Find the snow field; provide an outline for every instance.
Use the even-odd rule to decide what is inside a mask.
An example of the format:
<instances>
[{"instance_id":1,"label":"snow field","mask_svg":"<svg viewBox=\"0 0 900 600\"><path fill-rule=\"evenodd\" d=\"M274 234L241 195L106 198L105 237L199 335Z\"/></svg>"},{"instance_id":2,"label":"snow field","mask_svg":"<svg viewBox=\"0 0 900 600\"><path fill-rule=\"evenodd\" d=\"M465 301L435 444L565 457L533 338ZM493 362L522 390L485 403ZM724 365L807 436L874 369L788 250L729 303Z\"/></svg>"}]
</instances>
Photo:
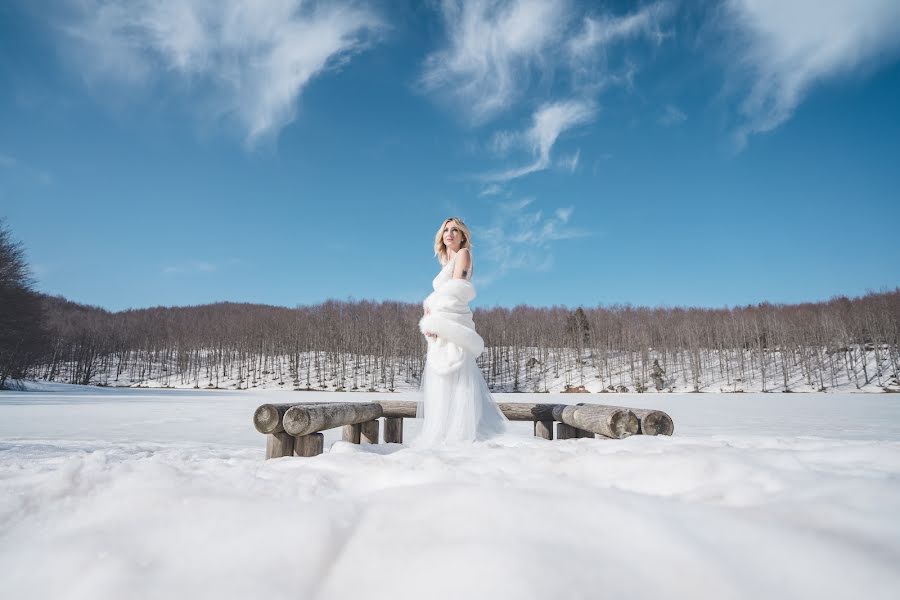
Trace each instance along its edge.
<instances>
[{"instance_id":1,"label":"snow field","mask_svg":"<svg viewBox=\"0 0 900 600\"><path fill-rule=\"evenodd\" d=\"M900 590L900 403L895 395L803 394L570 395L524 394L497 395L497 400L528 402L599 402L664 409L675 419L676 433L672 438L638 436L615 442L585 439L548 442L530 437L530 423L516 423L514 436L470 446L426 451L396 445L358 446L341 442L337 429L326 433L326 454L312 459L290 458L264 461L264 438L251 427L252 410L264 401L371 400L374 394L120 390L44 385L42 391L0 393L0 598L51 597L79 599L164 598L577 598L616 596L631 598L896 598ZM415 423L407 419L405 436L412 437Z\"/></svg>"}]
</instances>

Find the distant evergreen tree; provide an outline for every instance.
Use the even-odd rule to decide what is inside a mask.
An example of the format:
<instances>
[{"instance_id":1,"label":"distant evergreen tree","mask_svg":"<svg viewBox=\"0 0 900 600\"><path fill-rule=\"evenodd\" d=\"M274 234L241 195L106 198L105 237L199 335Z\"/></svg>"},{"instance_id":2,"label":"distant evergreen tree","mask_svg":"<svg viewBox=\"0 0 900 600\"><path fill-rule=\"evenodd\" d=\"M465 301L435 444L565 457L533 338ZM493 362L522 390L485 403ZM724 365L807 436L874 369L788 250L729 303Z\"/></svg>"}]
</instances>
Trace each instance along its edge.
<instances>
[{"instance_id":1,"label":"distant evergreen tree","mask_svg":"<svg viewBox=\"0 0 900 600\"><path fill-rule=\"evenodd\" d=\"M29 368L41 360L47 340L44 325L42 297L32 290L32 280L24 256L24 249L20 243L13 241L3 219L0 219L0 390L4 387L8 379L15 379L23 377Z\"/></svg>"}]
</instances>

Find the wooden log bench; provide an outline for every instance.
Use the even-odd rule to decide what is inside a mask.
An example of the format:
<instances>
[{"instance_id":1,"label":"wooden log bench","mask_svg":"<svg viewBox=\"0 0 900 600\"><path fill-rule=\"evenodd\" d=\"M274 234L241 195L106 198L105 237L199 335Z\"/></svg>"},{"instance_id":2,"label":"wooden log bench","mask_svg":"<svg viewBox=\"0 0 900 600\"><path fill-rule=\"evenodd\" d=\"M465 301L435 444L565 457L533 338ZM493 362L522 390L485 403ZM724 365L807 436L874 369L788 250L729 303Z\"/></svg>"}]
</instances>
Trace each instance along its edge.
<instances>
[{"instance_id":1,"label":"wooden log bench","mask_svg":"<svg viewBox=\"0 0 900 600\"><path fill-rule=\"evenodd\" d=\"M413 401L376 401L372 402L322 402L260 405L254 413L254 425L259 432L266 435L266 459L288 456L315 456L323 452L324 440L321 432L341 426L343 440L353 443L378 443L379 431L383 432L383 443L403 443L403 420L416 417L417 403ZM532 421L534 436L549 440L554 439L554 423L557 440L580 438L620 439L633 435L673 435L674 425L671 417L662 411L590 404L571 405L551 403L498 403L499 408L510 421ZM380 419L384 419L384 426L380 427Z\"/></svg>"}]
</instances>

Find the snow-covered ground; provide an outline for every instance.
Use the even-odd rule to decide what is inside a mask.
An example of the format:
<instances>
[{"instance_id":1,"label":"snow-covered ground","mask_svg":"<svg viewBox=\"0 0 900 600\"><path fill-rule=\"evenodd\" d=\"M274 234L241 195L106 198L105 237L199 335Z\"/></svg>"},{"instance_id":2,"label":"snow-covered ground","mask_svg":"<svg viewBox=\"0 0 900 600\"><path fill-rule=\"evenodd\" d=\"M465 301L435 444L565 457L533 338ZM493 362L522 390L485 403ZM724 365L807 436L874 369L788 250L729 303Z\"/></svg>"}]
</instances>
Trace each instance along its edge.
<instances>
[{"instance_id":1,"label":"snow-covered ground","mask_svg":"<svg viewBox=\"0 0 900 600\"><path fill-rule=\"evenodd\" d=\"M547 442L530 437L530 424L518 424L509 438L462 448L424 451L398 445L356 446L338 441L338 431L328 432L324 456L263 461L264 438L251 427L252 409L268 401L371 400L376 394L78 388L34 383L35 392L0 392L0 598L142 599L487 598L898 598L900 587L900 396L892 394L837 394L497 395L498 400L526 402L599 402L662 408L675 419L676 435L608 441L585 439ZM414 434L415 422L406 420L407 438Z\"/></svg>"}]
</instances>

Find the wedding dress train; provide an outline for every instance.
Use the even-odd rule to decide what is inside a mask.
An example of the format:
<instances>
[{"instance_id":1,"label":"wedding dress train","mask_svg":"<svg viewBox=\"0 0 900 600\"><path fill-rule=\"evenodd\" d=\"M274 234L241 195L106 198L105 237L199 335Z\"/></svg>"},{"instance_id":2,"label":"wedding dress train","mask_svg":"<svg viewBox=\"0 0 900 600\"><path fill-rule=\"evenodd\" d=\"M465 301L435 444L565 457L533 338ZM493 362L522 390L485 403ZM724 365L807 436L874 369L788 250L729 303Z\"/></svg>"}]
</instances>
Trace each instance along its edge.
<instances>
[{"instance_id":1,"label":"wedding dress train","mask_svg":"<svg viewBox=\"0 0 900 600\"><path fill-rule=\"evenodd\" d=\"M420 331L437 334L437 338L427 338L428 348L417 412L420 428L419 436L413 441L413 446L426 447L483 440L504 433L507 428L507 420L494 401L476 361L484 348L483 340L475 330L469 303L475 296L475 290L469 279L452 279L456 255L443 268L433 282L434 291L423 303L429 312L420 321Z\"/></svg>"}]
</instances>

